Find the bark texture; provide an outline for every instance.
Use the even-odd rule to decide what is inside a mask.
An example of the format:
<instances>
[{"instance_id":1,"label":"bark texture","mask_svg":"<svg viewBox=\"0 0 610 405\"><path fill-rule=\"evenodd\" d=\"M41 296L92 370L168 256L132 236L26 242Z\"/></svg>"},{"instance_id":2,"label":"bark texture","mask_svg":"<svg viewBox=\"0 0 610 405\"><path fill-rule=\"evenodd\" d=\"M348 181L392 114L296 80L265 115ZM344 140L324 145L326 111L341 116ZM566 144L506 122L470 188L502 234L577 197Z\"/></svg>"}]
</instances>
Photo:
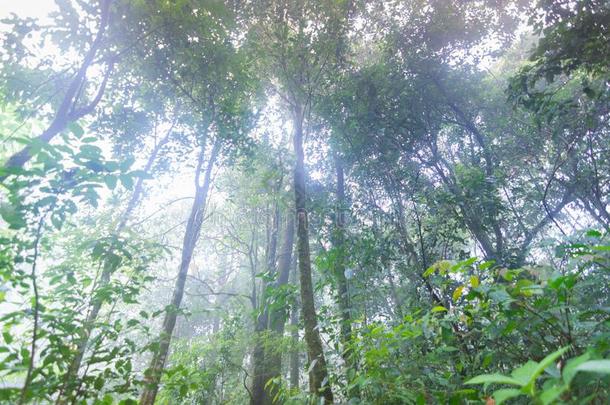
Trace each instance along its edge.
<instances>
[{"instance_id":1,"label":"bark texture","mask_svg":"<svg viewBox=\"0 0 610 405\"><path fill-rule=\"evenodd\" d=\"M297 104L293 110L294 144L296 159L294 174L294 183L297 229L297 251L300 280L302 320L304 324L305 338L310 366L309 383L311 393L324 397L325 403L333 403L333 393L328 378L327 366L324 355L322 343L318 328L314 299L308 231L308 220L306 186L306 174L304 164L303 135L303 108Z\"/></svg>"},{"instance_id":2,"label":"bark texture","mask_svg":"<svg viewBox=\"0 0 610 405\"><path fill-rule=\"evenodd\" d=\"M293 307L290 315L291 335L293 348L290 353L290 387L291 389L299 387L299 374L300 366L299 351L297 348L299 337L298 327L299 319L299 310L298 312L299 302L297 302ZM297 274L296 257L294 257L291 266L290 283L297 285Z\"/></svg>"},{"instance_id":3,"label":"bark texture","mask_svg":"<svg viewBox=\"0 0 610 405\"><path fill-rule=\"evenodd\" d=\"M255 336L254 349L252 355L253 376L251 390L251 395L250 404L254 405L271 403L268 393L265 386L270 377L268 367L266 363L265 344L267 340L267 331L268 327L269 313L265 296L269 285L263 281L263 285L259 308L260 313L255 324ZM279 222L279 210L276 205L274 210L271 229L268 233L267 258L267 272L274 275L275 269L275 265L277 245L277 238Z\"/></svg>"},{"instance_id":4,"label":"bark texture","mask_svg":"<svg viewBox=\"0 0 610 405\"><path fill-rule=\"evenodd\" d=\"M203 164L204 146L202 150L198 163L195 181L196 189L195 197L187 224L182 246L182 256L171 302L165 315L161 333L159 337L159 348L151 360L145 379L145 387L140 398L140 405L153 405L157 394L161 377L165 364L173 332L184 293L186 279L194 250L199 237L204 217L206 203L211 180L211 175L220 147L220 143L218 140L213 147L207 162L203 184L199 180L200 174Z\"/></svg>"},{"instance_id":5,"label":"bark texture","mask_svg":"<svg viewBox=\"0 0 610 405\"><path fill-rule=\"evenodd\" d=\"M257 339L253 359L253 377L251 405L272 405L275 393L272 387L266 387L268 380L281 376L281 353L275 349L274 345L265 346L265 340L272 343L283 336L287 313L285 309L280 307L272 309L266 307L257 324ZM281 251L277 259L277 278L273 286L276 288L287 284L289 279L294 241L294 217L289 215L282 239Z\"/></svg>"},{"instance_id":6,"label":"bark texture","mask_svg":"<svg viewBox=\"0 0 610 405\"><path fill-rule=\"evenodd\" d=\"M352 335L352 331L351 327L352 321L348 285L348 281L345 273L346 271L345 259L346 255L345 216L346 199L345 192L345 182L343 165L339 156L335 154L336 184L337 209L335 220L334 245L337 252L334 270L336 285L336 300L340 313L340 337L343 349L342 354L345 364L348 383L356 370L357 363L354 358L350 346ZM355 388L348 392L348 397L358 397L360 392Z\"/></svg>"}]
</instances>

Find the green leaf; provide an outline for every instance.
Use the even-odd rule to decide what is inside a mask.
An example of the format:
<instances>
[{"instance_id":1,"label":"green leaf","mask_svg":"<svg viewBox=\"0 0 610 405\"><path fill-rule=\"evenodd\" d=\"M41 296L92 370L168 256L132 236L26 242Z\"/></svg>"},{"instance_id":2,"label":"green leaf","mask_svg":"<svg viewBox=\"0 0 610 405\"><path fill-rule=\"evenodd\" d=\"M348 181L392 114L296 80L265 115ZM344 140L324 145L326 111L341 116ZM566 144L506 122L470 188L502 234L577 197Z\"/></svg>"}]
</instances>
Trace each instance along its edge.
<instances>
[{"instance_id":1,"label":"green leaf","mask_svg":"<svg viewBox=\"0 0 610 405\"><path fill-rule=\"evenodd\" d=\"M529 280L525 279L521 279L516 283L515 292L524 296L529 297L535 294L541 294L543 293L542 289L539 285L535 284Z\"/></svg>"},{"instance_id":2,"label":"green leaf","mask_svg":"<svg viewBox=\"0 0 610 405\"><path fill-rule=\"evenodd\" d=\"M13 338L11 334L10 334L8 330L4 330L2 333L2 335L6 344L10 344L13 342Z\"/></svg>"},{"instance_id":3,"label":"green leaf","mask_svg":"<svg viewBox=\"0 0 610 405\"><path fill-rule=\"evenodd\" d=\"M83 136L84 132L84 130L81 125L80 125L76 122L72 122L68 125L68 129L78 138L80 138Z\"/></svg>"},{"instance_id":4,"label":"green leaf","mask_svg":"<svg viewBox=\"0 0 610 405\"><path fill-rule=\"evenodd\" d=\"M567 386L561 385L555 385L551 387L543 390L539 397L543 405L548 405L554 403L561 394L567 390Z\"/></svg>"},{"instance_id":5,"label":"green leaf","mask_svg":"<svg viewBox=\"0 0 610 405\"><path fill-rule=\"evenodd\" d=\"M104 178L104 182L105 182L109 189L114 190L117 184L117 178L113 176L105 176Z\"/></svg>"},{"instance_id":6,"label":"green leaf","mask_svg":"<svg viewBox=\"0 0 610 405\"><path fill-rule=\"evenodd\" d=\"M465 384L484 384L489 383L506 384L519 386L523 385L519 381L511 377L500 374L495 373L493 374L485 374L477 376L465 382Z\"/></svg>"},{"instance_id":7,"label":"green leaf","mask_svg":"<svg viewBox=\"0 0 610 405\"><path fill-rule=\"evenodd\" d=\"M125 188L130 189L133 187L133 179L131 176L127 175L121 175L120 178L121 183L122 183Z\"/></svg>"},{"instance_id":8,"label":"green leaf","mask_svg":"<svg viewBox=\"0 0 610 405\"><path fill-rule=\"evenodd\" d=\"M485 270L491 267L495 264L495 261L493 260L489 260L491 261L486 261L479 265L479 269L481 270Z\"/></svg>"},{"instance_id":9,"label":"green leaf","mask_svg":"<svg viewBox=\"0 0 610 405\"><path fill-rule=\"evenodd\" d=\"M477 288L480 284L479 278L476 276L471 276L470 279L470 283L473 288Z\"/></svg>"},{"instance_id":10,"label":"green leaf","mask_svg":"<svg viewBox=\"0 0 610 405\"><path fill-rule=\"evenodd\" d=\"M440 260L435 263L426 270L423 274L424 277L427 277L431 275L436 271L438 270L439 274L443 275L447 273L447 272L452 266L451 262L447 260Z\"/></svg>"},{"instance_id":11,"label":"green leaf","mask_svg":"<svg viewBox=\"0 0 610 405\"><path fill-rule=\"evenodd\" d=\"M17 210L12 205L5 203L0 203L0 215L9 225L9 229L19 229L25 227L27 224L21 213Z\"/></svg>"},{"instance_id":12,"label":"green leaf","mask_svg":"<svg viewBox=\"0 0 610 405\"><path fill-rule=\"evenodd\" d=\"M569 349L569 345L565 347L561 348L545 357L538 365L535 370L533 375L530 378L530 383L533 383L538 376L548 367L551 365L565 353Z\"/></svg>"},{"instance_id":13,"label":"green leaf","mask_svg":"<svg viewBox=\"0 0 610 405\"><path fill-rule=\"evenodd\" d=\"M459 262L451 267L450 270L452 272L456 272L462 270L467 267L471 266L472 264L476 262L477 258L476 257L472 257L470 258Z\"/></svg>"},{"instance_id":14,"label":"green leaf","mask_svg":"<svg viewBox=\"0 0 610 405\"><path fill-rule=\"evenodd\" d=\"M534 374L536 369L537 369L538 363L534 361L530 360L528 362L519 367L515 369L511 372L511 376L517 380L521 386L526 386Z\"/></svg>"},{"instance_id":15,"label":"green leaf","mask_svg":"<svg viewBox=\"0 0 610 405\"><path fill-rule=\"evenodd\" d=\"M533 396L535 389L535 380L546 368L552 364L568 350L570 346L566 346L548 355L539 363L530 361L523 366L515 370L511 374L513 377L522 382L523 390Z\"/></svg>"},{"instance_id":16,"label":"green leaf","mask_svg":"<svg viewBox=\"0 0 610 405\"><path fill-rule=\"evenodd\" d=\"M602 235L602 233L596 230L589 230L586 232L586 236L591 237L600 238Z\"/></svg>"},{"instance_id":17,"label":"green leaf","mask_svg":"<svg viewBox=\"0 0 610 405\"><path fill-rule=\"evenodd\" d=\"M563 370L563 379L565 383L569 385L574 377L578 373L577 367L583 363L590 359L591 353L587 352L582 355L568 360Z\"/></svg>"},{"instance_id":18,"label":"green leaf","mask_svg":"<svg viewBox=\"0 0 610 405\"><path fill-rule=\"evenodd\" d=\"M496 405L500 405L501 404L508 399L523 395L523 394L520 389L510 388L506 389L503 389L497 390L493 393L493 397L495 401Z\"/></svg>"},{"instance_id":19,"label":"green leaf","mask_svg":"<svg viewBox=\"0 0 610 405\"><path fill-rule=\"evenodd\" d=\"M447 273L447 271L451 269L452 266L450 261L446 260L441 260L435 264L439 272L439 274L443 275Z\"/></svg>"},{"instance_id":20,"label":"green leaf","mask_svg":"<svg viewBox=\"0 0 610 405\"><path fill-rule=\"evenodd\" d=\"M433 313L441 312L443 311L447 311L447 309L445 307L441 306L436 306L431 309L432 314Z\"/></svg>"},{"instance_id":21,"label":"green leaf","mask_svg":"<svg viewBox=\"0 0 610 405\"><path fill-rule=\"evenodd\" d=\"M461 286L457 287L453 293L452 295L453 301L456 301L461 297L464 287L462 284Z\"/></svg>"},{"instance_id":22,"label":"green leaf","mask_svg":"<svg viewBox=\"0 0 610 405\"><path fill-rule=\"evenodd\" d=\"M605 359L601 360L590 360L585 362L581 364L576 367L576 372L582 371L606 374L610 374L610 359Z\"/></svg>"},{"instance_id":23,"label":"green leaf","mask_svg":"<svg viewBox=\"0 0 610 405\"><path fill-rule=\"evenodd\" d=\"M432 266L431 266L423 273L423 277L428 277L434 273L436 269L434 265Z\"/></svg>"}]
</instances>

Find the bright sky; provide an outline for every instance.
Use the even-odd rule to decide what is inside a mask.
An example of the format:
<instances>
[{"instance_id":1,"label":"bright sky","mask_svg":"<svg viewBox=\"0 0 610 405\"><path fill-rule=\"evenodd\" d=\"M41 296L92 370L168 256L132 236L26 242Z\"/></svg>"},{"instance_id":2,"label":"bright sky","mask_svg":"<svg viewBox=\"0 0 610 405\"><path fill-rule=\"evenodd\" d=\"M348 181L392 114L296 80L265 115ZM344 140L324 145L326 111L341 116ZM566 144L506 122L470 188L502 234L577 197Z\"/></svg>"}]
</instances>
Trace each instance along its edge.
<instances>
[{"instance_id":1,"label":"bright sky","mask_svg":"<svg viewBox=\"0 0 610 405\"><path fill-rule=\"evenodd\" d=\"M8 17L12 13L14 13L21 17L26 17L43 18L47 16L49 12L53 11L56 8L54 0L0 0L0 18Z\"/></svg>"}]
</instances>

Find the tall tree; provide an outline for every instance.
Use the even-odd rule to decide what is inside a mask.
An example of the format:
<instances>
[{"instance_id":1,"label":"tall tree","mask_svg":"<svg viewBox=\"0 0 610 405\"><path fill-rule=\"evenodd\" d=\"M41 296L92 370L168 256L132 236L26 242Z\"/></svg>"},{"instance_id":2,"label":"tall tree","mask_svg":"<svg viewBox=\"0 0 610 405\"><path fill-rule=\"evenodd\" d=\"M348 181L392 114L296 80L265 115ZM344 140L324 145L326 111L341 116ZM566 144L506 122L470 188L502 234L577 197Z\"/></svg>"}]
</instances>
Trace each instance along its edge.
<instances>
[{"instance_id":1,"label":"tall tree","mask_svg":"<svg viewBox=\"0 0 610 405\"><path fill-rule=\"evenodd\" d=\"M79 385L78 380L78 374L87 349L90 337L105 300L100 297L96 297L95 291L89 310L81 332L81 335L76 348L76 352L63 379L63 384L58 395L57 403L60 404L68 403L73 397L73 390ZM119 217L113 233L118 236L123 232L129 220L141 199L143 194L145 177L141 176L137 180L130 198L125 209ZM102 291L108 288L112 274L116 269L117 264L111 247L110 251L106 252L101 274L97 285L97 289ZM155 144L142 170L147 176L149 176L161 150L169 141L174 129L173 124L160 141Z\"/></svg>"},{"instance_id":2,"label":"tall tree","mask_svg":"<svg viewBox=\"0 0 610 405\"><path fill-rule=\"evenodd\" d=\"M159 345L152 358L146 376L145 387L140 398L141 405L153 405L157 394L162 373L166 361L173 332L180 309L185 287L186 279L193 255L200 233L205 214L205 209L211 182L212 172L222 146L221 140L215 140L208 152L207 160L205 156L206 147L209 143L207 133L202 142L195 173L195 196L184 235L180 265L171 301L167 308L159 338ZM201 175L203 170L203 181Z\"/></svg>"},{"instance_id":3,"label":"tall tree","mask_svg":"<svg viewBox=\"0 0 610 405\"><path fill-rule=\"evenodd\" d=\"M333 397L325 357L318 327L314 298L308 223L308 203L306 187L307 179L304 146L305 131L304 126L312 104L316 102L322 80L336 57L336 44L339 39L345 19L344 5L327 2L301 4L300 2L280 1L268 3L267 7L270 13L261 16L261 23L254 29L262 39L261 46L269 55L269 63L276 75L277 89L287 106L292 126L293 146L296 158L293 177L296 216L297 254L300 277L301 303L310 370L310 392L315 395L321 394L327 402L333 402Z\"/></svg>"}]
</instances>

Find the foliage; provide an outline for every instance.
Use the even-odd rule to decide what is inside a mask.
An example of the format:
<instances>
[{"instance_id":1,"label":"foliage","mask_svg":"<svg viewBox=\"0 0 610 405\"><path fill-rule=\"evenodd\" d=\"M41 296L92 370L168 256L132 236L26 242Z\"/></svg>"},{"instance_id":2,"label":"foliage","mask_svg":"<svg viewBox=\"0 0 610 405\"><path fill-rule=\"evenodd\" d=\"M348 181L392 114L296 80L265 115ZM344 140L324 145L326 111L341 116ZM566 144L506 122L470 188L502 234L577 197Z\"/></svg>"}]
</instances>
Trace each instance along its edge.
<instances>
[{"instance_id":1,"label":"foliage","mask_svg":"<svg viewBox=\"0 0 610 405\"><path fill-rule=\"evenodd\" d=\"M202 404L348 403L353 404L450 404L485 403L597 404L610 398L610 289L609 6L607 1L318 0L305 2L293 0L59 0L47 21L14 15L1 18L0 89L0 403L117 404Z\"/></svg>"},{"instance_id":2,"label":"foliage","mask_svg":"<svg viewBox=\"0 0 610 405\"><path fill-rule=\"evenodd\" d=\"M607 240L599 240L599 233L591 232L594 236L588 245L562 245L558 250L562 256L573 260L563 269L533 267L511 270L473 259L455 263L441 261L430 267L425 276L433 278L435 283L453 295L447 305L418 310L391 327L377 322L363 328L354 343L355 355L360 359L361 373L349 383L359 385L364 397L373 403L380 403L389 398L395 402L414 403L435 401L446 403L476 398L478 393L463 384L509 384L517 387L497 389L493 395L497 403L512 397L527 395L542 403L580 403L582 398L601 400L608 395L603 383L589 375L576 377L577 372L591 368L603 373L608 360L589 360L608 356L608 330L607 302L599 288L607 282L608 270ZM483 370L489 373L469 379ZM501 373L513 369L510 377ZM582 302L585 295L593 301ZM599 280L590 285L592 279ZM561 371L554 366L560 364Z\"/></svg>"}]
</instances>

